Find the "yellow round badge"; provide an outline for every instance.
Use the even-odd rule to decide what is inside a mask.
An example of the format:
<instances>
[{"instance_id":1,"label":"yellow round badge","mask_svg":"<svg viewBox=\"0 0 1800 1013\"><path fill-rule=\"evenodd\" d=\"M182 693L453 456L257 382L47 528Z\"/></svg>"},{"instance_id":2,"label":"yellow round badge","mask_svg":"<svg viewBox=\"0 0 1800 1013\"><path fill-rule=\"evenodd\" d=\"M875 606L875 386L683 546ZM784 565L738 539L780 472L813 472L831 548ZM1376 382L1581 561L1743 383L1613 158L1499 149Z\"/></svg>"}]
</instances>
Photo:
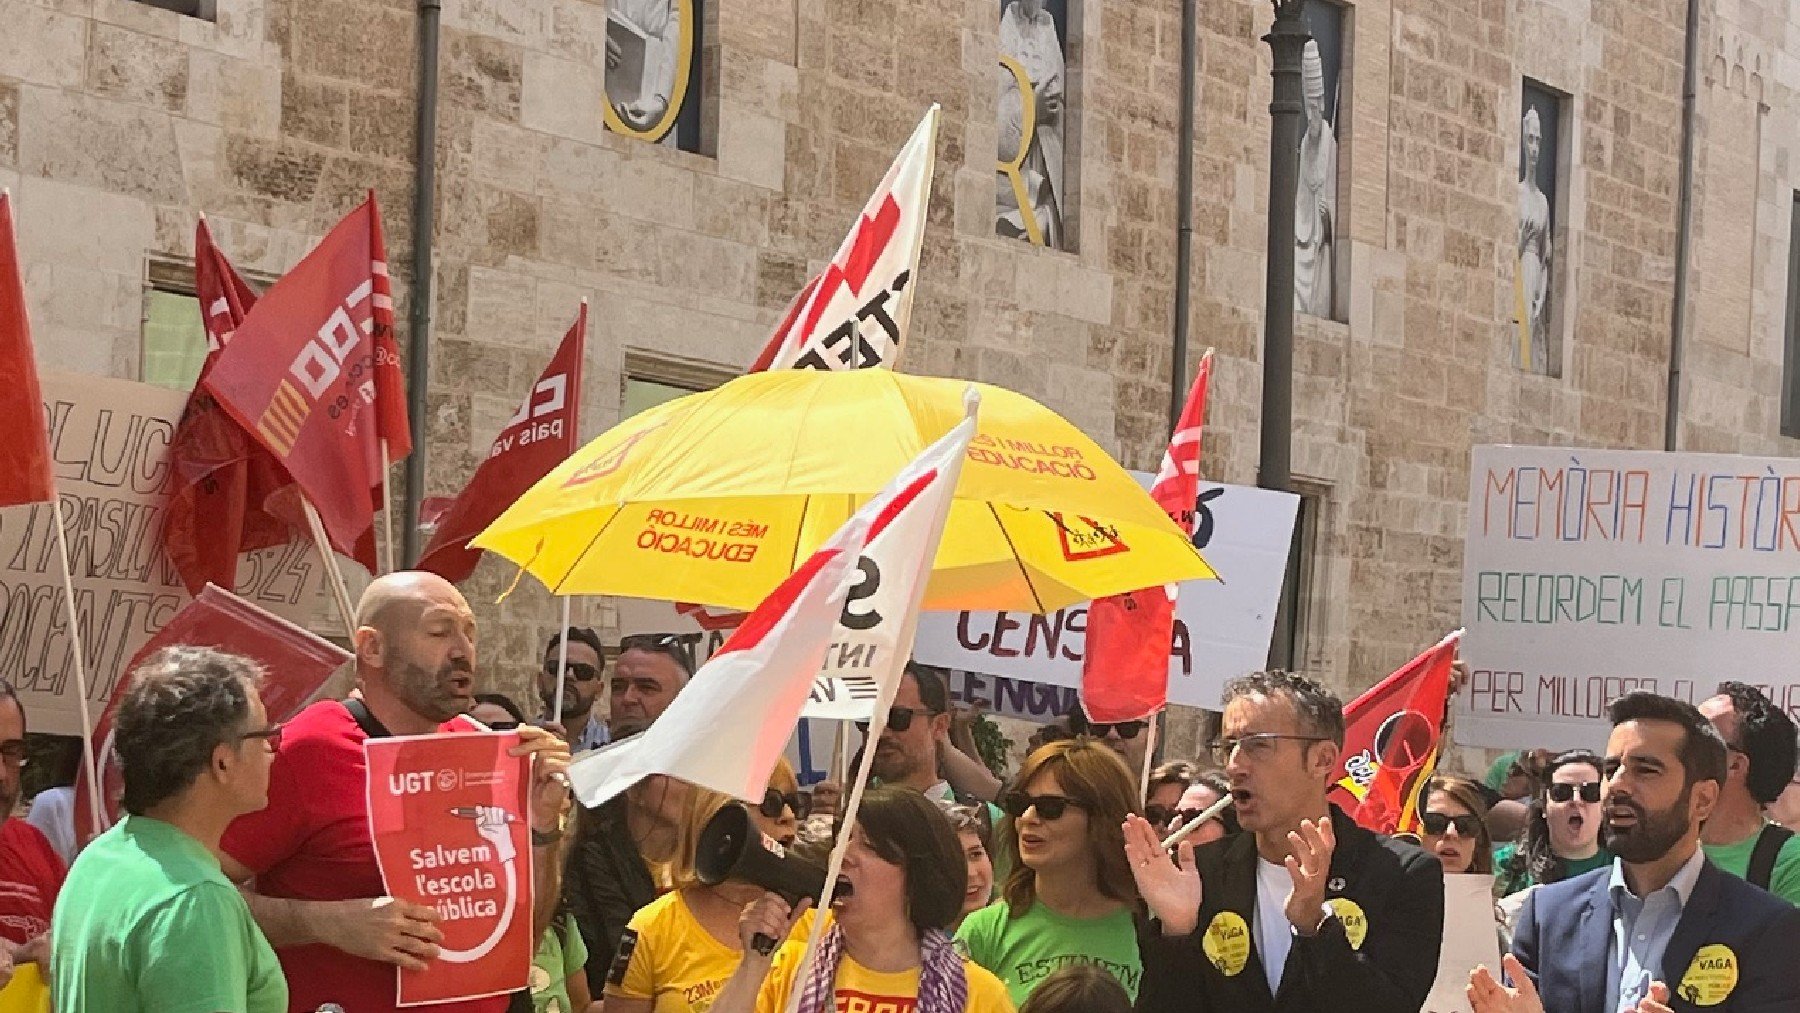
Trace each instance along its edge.
<instances>
[{"instance_id":1,"label":"yellow round badge","mask_svg":"<svg viewBox=\"0 0 1800 1013\"><path fill-rule=\"evenodd\" d=\"M1250 934L1248 925L1243 917L1233 911L1221 911L1209 922L1203 937L1203 951L1214 967L1226 976L1234 976L1242 972L1247 963L1250 947Z\"/></svg>"},{"instance_id":2,"label":"yellow round badge","mask_svg":"<svg viewBox=\"0 0 1800 1013\"><path fill-rule=\"evenodd\" d=\"M1330 898L1327 903L1332 907L1342 925L1353 950L1359 950L1365 941L1368 925L1366 914L1357 903L1347 898Z\"/></svg>"},{"instance_id":3,"label":"yellow round badge","mask_svg":"<svg viewBox=\"0 0 1800 1013\"><path fill-rule=\"evenodd\" d=\"M1730 948L1722 944L1709 944L1699 949L1676 988L1676 995L1694 1005L1704 1007L1718 1005L1730 995L1738 981L1737 957Z\"/></svg>"}]
</instances>

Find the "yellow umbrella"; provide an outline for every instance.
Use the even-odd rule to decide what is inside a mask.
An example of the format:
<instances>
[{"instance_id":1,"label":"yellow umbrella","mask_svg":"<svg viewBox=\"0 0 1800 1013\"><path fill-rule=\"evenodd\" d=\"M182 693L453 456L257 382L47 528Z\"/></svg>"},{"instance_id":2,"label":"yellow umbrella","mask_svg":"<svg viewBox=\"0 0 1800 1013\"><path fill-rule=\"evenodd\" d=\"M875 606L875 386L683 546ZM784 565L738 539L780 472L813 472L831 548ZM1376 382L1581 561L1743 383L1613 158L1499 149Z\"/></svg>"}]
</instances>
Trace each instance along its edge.
<instances>
[{"instance_id":1,"label":"yellow umbrella","mask_svg":"<svg viewBox=\"0 0 1800 1013\"><path fill-rule=\"evenodd\" d=\"M964 417L964 393L972 386L981 394L978 431L968 451L924 602L925 609L1050 611L1090 599L1163 583L1217 577L1189 540L1122 467L1069 422L1023 395L989 385L866 369L851 371L781 370L752 374L639 414L599 437L535 485L471 543L523 566L558 594L610 594L751 609L907 463Z\"/></svg>"}]
</instances>

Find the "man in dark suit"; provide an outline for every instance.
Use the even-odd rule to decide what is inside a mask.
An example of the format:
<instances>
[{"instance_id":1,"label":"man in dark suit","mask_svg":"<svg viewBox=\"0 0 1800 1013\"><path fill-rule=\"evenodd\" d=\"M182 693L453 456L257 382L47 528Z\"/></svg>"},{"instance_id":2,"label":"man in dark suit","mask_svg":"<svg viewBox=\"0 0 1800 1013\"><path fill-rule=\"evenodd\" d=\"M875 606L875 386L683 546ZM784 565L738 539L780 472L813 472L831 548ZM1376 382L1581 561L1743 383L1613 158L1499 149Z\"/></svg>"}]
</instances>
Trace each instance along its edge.
<instances>
[{"instance_id":1,"label":"man in dark suit","mask_svg":"<svg viewBox=\"0 0 1800 1013\"><path fill-rule=\"evenodd\" d=\"M1691 704L1637 691L1613 702L1608 712L1613 725L1605 760L1601 840L1617 857L1615 864L1536 890L1524 904L1504 968L1516 987L1501 985L1485 967L1473 972L1467 994L1476 1013L1788 1013L1800 1010L1800 910L1714 867L1699 846L1701 826L1713 812L1726 776L1726 747L1711 725Z\"/></svg>"},{"instance_id":2,"label":"man in dark suit","mask_svg":"<svg viewBox=\"0 0 1800 1013\"><path fill-rule=\"evenodd\" d=\"M1362 829L1326 799L1345 735L1341 703L1312 679L1283 672L1257 673L1229 684L1216 758L1224 765L1242 832L1197 848L1183 841L1172 864L1152 827L1137 815L1127 819L1126 849L1141 893L1154 917L1139 938L1144 970L1137 1008L1155 1013L1418 1013L1433 985L1441 943L1444 899L1441 864L1418 847Z\"/></svg>"}]
</instances>

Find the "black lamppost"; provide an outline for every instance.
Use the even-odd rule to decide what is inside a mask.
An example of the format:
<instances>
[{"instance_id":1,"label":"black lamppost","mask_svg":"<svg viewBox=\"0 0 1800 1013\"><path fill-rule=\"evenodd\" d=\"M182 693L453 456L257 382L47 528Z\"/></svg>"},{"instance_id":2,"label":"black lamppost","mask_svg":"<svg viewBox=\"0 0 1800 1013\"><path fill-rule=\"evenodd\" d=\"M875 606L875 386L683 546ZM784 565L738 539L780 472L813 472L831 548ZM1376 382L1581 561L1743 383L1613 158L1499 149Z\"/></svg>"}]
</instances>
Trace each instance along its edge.
<instances>
[{"instance_id":1,"label":"black lamppost","mask_svg":"<svg viewBox=\"0 0 1800 1013\"><path fill-rule=\"evenodd\" d=\"M1262 388L1258 485L1271 490L1290 491L1295 263L1295 196L1298 179L1299 147L1305 124L1302 61L1304 49L1311 36L1302 14L1305 0L1273 0L1274 18L1270 33L1263 38L1273 50L1271 132ZM1268 662L1274 668L1292 667L1288 595L1283 594Z\"/></svg>"}]
</instances>

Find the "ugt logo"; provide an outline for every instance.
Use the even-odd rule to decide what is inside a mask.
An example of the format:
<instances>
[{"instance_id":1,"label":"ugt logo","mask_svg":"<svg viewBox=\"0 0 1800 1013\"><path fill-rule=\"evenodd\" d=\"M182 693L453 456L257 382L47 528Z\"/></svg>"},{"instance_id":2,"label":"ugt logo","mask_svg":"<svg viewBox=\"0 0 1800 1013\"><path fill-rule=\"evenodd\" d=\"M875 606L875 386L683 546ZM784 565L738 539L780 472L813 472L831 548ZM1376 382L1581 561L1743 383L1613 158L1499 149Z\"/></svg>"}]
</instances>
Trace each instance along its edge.
<instances>
[{"instance_id":1,"label":"ugt logo","mask_svg":"<svg viewBox=\"0 0 1800 1013\"><path fill-rule=\"evenodd\" d=\"M375 333L374 303L387 297L375 294L372 276L356 286L318 329L315 336L302 345L258 423L259 432L282 457L289 455L314 407L323 402L330 417L336 420L358 400L371 405L376 397L371 355L356 353L363 347L365 338ZM325 402L324 398L345 380L336 396ZM385 272L385 265L374 264L375 271Z\"/></svg>"}]
</instances>

